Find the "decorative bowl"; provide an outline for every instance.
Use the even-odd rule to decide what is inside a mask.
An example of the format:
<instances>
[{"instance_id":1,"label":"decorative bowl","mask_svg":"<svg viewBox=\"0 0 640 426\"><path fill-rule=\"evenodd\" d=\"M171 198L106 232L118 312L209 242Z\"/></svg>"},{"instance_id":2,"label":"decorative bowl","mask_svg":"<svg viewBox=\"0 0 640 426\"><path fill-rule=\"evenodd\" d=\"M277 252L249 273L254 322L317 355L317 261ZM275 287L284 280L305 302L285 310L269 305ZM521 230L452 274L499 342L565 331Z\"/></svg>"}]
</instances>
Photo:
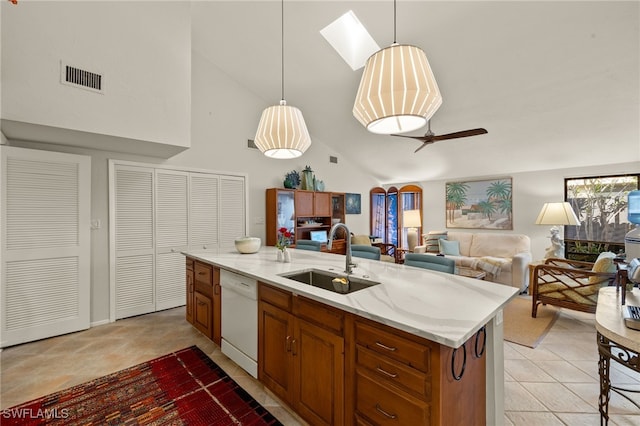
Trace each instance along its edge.
<instances>
[{"instance_id":1,"label":"decorative bowl","mask_svg":"<svg viewBox=\"0 0 640 426\"><path fill-rule=\"evenodd\" d=\"M239 238L235 239L235 247L237 251L244 254L248 254L257 252L260 248L261 244L261 239L257 237L244 236Z\"/></svg>"}]
</instances>

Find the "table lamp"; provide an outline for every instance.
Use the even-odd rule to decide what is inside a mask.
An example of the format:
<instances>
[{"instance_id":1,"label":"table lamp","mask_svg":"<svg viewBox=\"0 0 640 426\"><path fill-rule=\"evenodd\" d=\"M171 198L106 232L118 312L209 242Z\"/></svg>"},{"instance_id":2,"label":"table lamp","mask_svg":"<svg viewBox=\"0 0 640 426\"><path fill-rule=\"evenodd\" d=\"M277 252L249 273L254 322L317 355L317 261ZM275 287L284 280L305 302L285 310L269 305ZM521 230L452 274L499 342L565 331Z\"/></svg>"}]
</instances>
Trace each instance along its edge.
<instances>
[{"instance_id":1,"label":"table lamp","mask_svg":"<svg viewBox=\"0 0 640 426\"><path fill-rule=\"evenodd\" d=\"M560 236L560 230L558 226L563 225L580 225L579 220L571 206L568 202L557 202L553 203L545 203L534 224L543 225L553 225L550 230L551 246L546 249L545 258L555 257L558 258L564 258L564 244L563 240Z\"/></svg>"},{"instance_id":2,"label":"table lamp","mask_svg":"<svg viewBox=\"0 0 640 426\"><path fill-rule=\"evenodd\" d=\"M421 210L404 210L403 213L403 227L409 228L407 232L407 243L409 251L412 252L417 244L418 238L418 232L417 228L421 227Z\"/></svg>"}]
</instances>

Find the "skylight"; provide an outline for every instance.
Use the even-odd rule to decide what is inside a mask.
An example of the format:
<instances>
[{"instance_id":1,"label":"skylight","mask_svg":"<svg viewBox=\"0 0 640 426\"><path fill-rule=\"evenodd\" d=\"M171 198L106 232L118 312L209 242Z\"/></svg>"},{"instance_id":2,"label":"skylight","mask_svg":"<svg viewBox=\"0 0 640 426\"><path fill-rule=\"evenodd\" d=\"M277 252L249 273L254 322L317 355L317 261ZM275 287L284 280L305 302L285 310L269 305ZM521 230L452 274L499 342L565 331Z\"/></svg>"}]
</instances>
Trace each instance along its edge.
<instances>
[{"instance_id":1,"label":"skylight","mask_svg":"<svg viewBox=\"0 0 640 426\"><path fill-rule=\"evenodd\" d=\"M378 45L352 11L348 11L340 17L319 31L329 43L347 63L354 71L364 66L365 62L369 57L380 49Z\"/></svg>"}]
</instances>

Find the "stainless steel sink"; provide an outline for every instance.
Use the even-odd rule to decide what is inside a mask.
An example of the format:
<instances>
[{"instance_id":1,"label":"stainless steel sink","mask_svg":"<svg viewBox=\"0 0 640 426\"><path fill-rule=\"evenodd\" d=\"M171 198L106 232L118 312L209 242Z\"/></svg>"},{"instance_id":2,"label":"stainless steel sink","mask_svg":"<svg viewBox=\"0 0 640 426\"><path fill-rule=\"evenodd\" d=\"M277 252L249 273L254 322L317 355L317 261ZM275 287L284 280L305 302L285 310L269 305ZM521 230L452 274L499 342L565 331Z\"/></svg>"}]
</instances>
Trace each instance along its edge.
<instances>
[{"instance_id":1,"label":"stainless steel sink","mask_svg":"<svg viewBox=\"0 0 640 426\"><path fill-rule=\"evenodd\" d=\"M328 271L313 269L305 269L307 270L295 271L280 275L282 277L337 293L345 294L368 288L381 283L374 281L363 278L352 276L354 275L346 276L343 274L333 273Z\"/></svg>"}]
</instances>

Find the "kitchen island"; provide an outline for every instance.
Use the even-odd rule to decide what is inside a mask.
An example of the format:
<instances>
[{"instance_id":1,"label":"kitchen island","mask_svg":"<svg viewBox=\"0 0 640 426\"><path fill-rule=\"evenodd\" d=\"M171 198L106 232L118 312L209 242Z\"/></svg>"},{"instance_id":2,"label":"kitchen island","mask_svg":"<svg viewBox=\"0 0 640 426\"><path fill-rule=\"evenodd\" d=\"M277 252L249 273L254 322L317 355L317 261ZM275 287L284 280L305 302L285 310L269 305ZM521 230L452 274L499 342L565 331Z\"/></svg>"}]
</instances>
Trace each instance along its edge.
<instances>
[{"instance_id":1,"label":"kitchen island","mask_svg":"<svg viewBox=\"0 0 640 426\"><path fill-rule=\"evenodd\" d=\"M354 270L354 276L380 283L349 294L339 294L286 278L281 275L311 268L324 271L340 273L345 269L344 256L306 251L292 250L291 263L276 262L276 248L264 247L256 254L240 254L232 250L215 252L187 252L188 258L256 280L262 288L260 303L265 308L259 323L265 326L272 317L286 325L288 321L305 333L299 325L307 326L313 319L305 318L302 309L290 301L300 300L304 308L322 306L331 318L342 318L338 332L343 342L344 368L338 369L346 377L343 383L346 415L342 416L347 424L352 424L351 411L355 411L358 424L371 424L371 417L359 418L357 413L361 398L365 400L368 395L360 396L357 391L360 382L369 386L377 380L363 367L360 375L360 363L365 364L371 360L374 369L380 368L380 362L388 362L392 366L403 367L391 357L374 358L379 355L362 341L377 329L385 336L397 336L413 350L422 342L426 351L424 369L411 360L405 363L430 380L437 375L431 369L451 365L450 371L438 372L445 383L447 374L455 380L464 373L465 365L471 370L476 358L483 359L481 369L486 392L486 424L498 425L503 423L504 381L502 319L502 309L517 293L517 289L484 281L383 262L354 259L358 265ZM434 424L441 417L443 408L435 405L431 392L443 392L439 381L433 388L429 386L420 399L415 397L419 392L409 389L406 399L414 405L420 403L426 414L420 414L424 420L431 418ZM273 294L285 302L276 313L269 299ZM298 335L284 330L287 338L293 337L294 350L290 349L291 342L287 341L285 350L296 353L295 345ZM268 338L261 334L261 360L268 345ZM392 420L397 415L381 408L376 402L375 408ZM263 373L261 379L269 388L269 374ZM298 394L293 400L299 403L301 398ZM319 326L327 330L329 322ZM392 383L389 388L395 392L396 386ZM290 316L283 318L280 311ZM397 389L404 390L402 382ZM457 410L466 409L464 404ZM374 344L380 343L372 337ZM263 365L258 368L264 372Z\"/></svg>"}]
</instances>

